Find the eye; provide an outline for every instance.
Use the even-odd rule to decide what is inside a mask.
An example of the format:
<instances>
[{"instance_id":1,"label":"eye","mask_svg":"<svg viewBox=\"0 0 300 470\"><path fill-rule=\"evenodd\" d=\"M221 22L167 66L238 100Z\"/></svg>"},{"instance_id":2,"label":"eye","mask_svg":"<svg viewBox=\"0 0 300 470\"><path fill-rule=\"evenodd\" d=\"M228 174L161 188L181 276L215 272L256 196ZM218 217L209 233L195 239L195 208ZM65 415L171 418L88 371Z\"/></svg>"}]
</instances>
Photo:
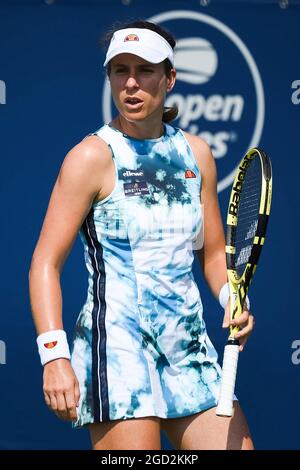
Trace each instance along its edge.
<instances>
[{"instance_id":1,"label":"eye","mask_svg":"<svg viewBox=\"0 0 300 470\"><path fill-rule=\"evenodd\" d=\"M143 73L150 74L154 72L154 69L153 68L148 66L145 66L141 68L141 72Z\"/></svg>"},{"instance_id":2,"label":"eye","mask_svg":"<svg viewBox=\"0 0 300 470\"><path fill-rule=\"evenodd\" d=\"M118 66L120 67L115 67L114 69L114 73L117 74L124 74L126 72L126 68L124 67Z\"/></svg>"}]
</instances>

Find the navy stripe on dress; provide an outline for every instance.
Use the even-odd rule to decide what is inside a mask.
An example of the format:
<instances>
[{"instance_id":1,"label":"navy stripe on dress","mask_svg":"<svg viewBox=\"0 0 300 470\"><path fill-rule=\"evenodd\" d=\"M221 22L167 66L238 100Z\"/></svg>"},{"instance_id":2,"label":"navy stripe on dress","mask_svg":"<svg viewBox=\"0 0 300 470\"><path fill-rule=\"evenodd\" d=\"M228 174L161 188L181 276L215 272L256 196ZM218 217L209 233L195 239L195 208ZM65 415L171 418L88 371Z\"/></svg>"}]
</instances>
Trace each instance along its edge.
<instances>
[{"instance_id":1,"label":"navy stripe on dress","mask_svg":"<svg viewBox=\"0 0 300 470\"><path fill-rule=\"evenodd\" d=\"M103 251L101 243L98 241L94 221L94 212L92 207L89 213L83 224L82 229L86 239L88 247L88 251L93 269L93 296L94 302L92 314L92 368L93 390L94 414L94 422L100 422L109 420L109 401L108 392L107 369L106 343L107 337L105 324L106 308L105 294L106 278L105 267L103 257Z\"/></svg>"}]
</instances>

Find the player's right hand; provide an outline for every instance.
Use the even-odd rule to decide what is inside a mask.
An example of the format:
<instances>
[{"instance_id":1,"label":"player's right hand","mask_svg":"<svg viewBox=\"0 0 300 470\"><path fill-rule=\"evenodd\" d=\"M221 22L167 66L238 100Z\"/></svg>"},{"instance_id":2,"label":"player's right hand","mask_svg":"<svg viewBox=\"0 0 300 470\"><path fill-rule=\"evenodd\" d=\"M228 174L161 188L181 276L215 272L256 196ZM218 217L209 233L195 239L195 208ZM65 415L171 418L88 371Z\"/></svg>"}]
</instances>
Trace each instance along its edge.
<instances>
[{"instance_id":1,"label":"player's right hand","mask_svg":"<svg viewBox=\"0 0 300 470\"><path fill-rule=\"evenodd\" d=\"M46 404L61 420L75 421L77 418L76 406L78 408L80 394L78 381L69 360L61 358L62 359L57 359L45 364L44 368L43 383L43 390Z\"/></svg>"},{"instance_id":2,"label":"player's right hand","mask_svg":"<svg viewBox=\"0 0 300 470\"><path fill-rule=\"evenodd\" d=\"M242 352L244 348L249 336L252 332L254 327L255 322L252 313L250 313L247 307L246 303L244 304L243 311L239 318L234 320L230 320L230 300L226 304L225 310L222 327L227 329L229 326L234 327L238 327L239 331L236 332L234 336L235 339L238 339L240 344L239 351Z\"/></svg>"}]
</instances>

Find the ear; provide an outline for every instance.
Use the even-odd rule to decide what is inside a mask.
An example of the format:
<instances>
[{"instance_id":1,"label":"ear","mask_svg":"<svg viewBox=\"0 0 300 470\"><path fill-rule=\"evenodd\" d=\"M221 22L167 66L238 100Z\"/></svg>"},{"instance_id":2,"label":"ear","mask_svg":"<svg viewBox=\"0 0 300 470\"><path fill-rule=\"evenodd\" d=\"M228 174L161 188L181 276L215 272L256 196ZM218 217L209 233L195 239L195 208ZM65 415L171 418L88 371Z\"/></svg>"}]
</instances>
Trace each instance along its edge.
<instances>
[{"instance_id":1,"label":"ear","mask_svg":"<svg viewBox=\"0 0 300 470\"><path fill-rule=\"evenodd\" d=\"M170 92L173 88L175 84L176 80L176 71L173 67L170 72L170 77L167 77L167 92Z\"/></svg>"}]
</instances>

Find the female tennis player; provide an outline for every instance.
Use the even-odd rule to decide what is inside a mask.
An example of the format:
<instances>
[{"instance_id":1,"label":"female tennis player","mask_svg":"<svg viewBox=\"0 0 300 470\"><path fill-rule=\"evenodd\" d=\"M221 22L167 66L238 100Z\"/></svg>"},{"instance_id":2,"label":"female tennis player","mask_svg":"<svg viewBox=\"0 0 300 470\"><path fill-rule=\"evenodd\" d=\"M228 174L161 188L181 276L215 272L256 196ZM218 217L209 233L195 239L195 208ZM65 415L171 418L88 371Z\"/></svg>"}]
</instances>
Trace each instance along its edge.
<instances>
[{"instance_id":1,"label":"female tennis player","mask_svg":"<svg viewBox=\"0 0 300 470\"><path fill-rule=\"evenodd\" d=\"M87 136L66 155L53 190L42 229L32 260L30 272L30 292L33 315L38 335L37 342L44 370L44 393L46 404L60 418L73 421L74 427L89 426L93 449L161 449L160 430L164 431L175 449L252 449L253 445L245 418L236 400L233 418L216 417L215 411L220 385L221 371L215 350L206 332L200 294L192 273L193 251L197 251L206 280L213 294L226 308L222 326L229 327L229 311L224 237L216 190L216 167L209 147L203 140L168 124L176 115L176 109L164 109L165 97L174 87L176 75L173 52L175 41L170 34L157 25L139 21L120 27L112 33L104 64L118 115L107 125ZM60 273L78 232L84 245L86 266L89 274L87 299L78 316L70 355L62 318L62 300ZM243 314L236 322L240 327L239 337L242 349L253 327L253 318L245 306ZM204 245L199 246L204 232Z\"/></svg>"}]
</instances>

